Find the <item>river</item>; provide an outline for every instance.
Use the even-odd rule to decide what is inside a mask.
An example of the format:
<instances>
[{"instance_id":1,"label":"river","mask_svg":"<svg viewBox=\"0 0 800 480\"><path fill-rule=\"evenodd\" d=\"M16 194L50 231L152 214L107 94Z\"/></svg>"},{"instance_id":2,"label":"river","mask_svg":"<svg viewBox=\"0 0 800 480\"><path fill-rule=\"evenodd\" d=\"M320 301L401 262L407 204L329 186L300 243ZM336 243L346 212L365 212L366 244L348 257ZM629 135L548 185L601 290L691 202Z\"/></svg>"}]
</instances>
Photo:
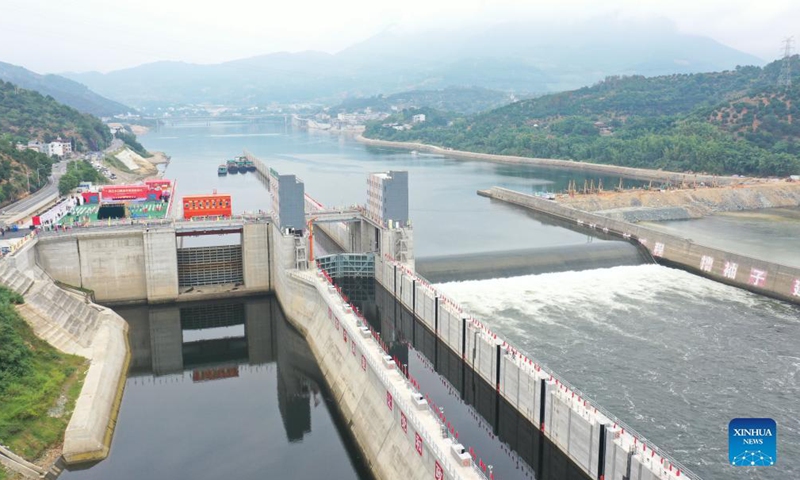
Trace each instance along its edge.
<instances>
[{"instance_id":1,"label":"river","mask_svg":"<svg viewBox=\"0 0 800 480\"><path fill-rule=\"evenodd\" d=\"M800 311L795 307L665 267L639 266L540 275L444 285L443 289L465 302L469 310L556 371L706 479L748 478L779 479L800 477L796 459L800 457L800 391L797 375L800 364ZM562 190L571 179L583 184L585 173L449 159L440 156L366 147L350 139L323 133L286 130L281 123L246 123L176 124L140 137L147 149L164 151L173 157L165 176L177 180L177 194L231 192L235 211L269 209L267 192L254 173L217 176L216 166L246 148L281 173L294 173L304 180L307 192L327 205L346 205L365 202L366 172L394 169L410 171L410 208L414 229L414 249L417 256L494 251L586 243L599 240L536 219L527 211L477 196L476 190L498 185L523 192ZM341 458L341 470L330 470L330 478L357 478L359 462L336 427L322 388L316 383L323 400L312 412L313 429L299 444L290 442L273 447L267 433L282 435L284 428L267 400L280 396L278 376L267 366L241 371L239 377L194 383L190 372L134 375L128 382L110 458L89 470L68 473L69 478L132 478L94 472L121 472L150 461L152 477L216 478L194 464L214 457L214 468L236 472L242 463L268 464L283 473L291 471L293 459L314 455L310 443ZM779 464L767 469L734 469L726 465L727 421L738 416L773 417L779 422ZM238 478L268 477L248 470ZM603 178L604 184L617 184L617 178ZM312 471L293 478L316 477ZM152 448L143 445L162 437Z\"/></svg>"}]
</instances>

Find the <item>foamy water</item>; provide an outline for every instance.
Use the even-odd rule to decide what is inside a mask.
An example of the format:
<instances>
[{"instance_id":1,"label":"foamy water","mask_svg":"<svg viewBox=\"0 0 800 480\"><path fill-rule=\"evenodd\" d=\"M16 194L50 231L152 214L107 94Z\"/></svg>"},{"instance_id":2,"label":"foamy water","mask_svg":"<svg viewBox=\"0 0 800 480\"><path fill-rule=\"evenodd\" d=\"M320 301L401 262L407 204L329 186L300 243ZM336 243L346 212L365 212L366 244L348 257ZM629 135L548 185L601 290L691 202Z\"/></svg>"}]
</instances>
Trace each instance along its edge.
<instances>
[{"instance_id":1,"label":"foamy water","mask_svg":"<svg viewBox=\"0 0 800 480\"><path fill-rule=\"evenodd\" d=\"M463 304L467 310L537 358L705 479L751 478L774 479L800 478L800 308L666 267L648 265L441 284L440 289ZM735 417L772 417L778 422L778 465L758 470L727 467L727 424Z\"/></svg>"}]
</instances>

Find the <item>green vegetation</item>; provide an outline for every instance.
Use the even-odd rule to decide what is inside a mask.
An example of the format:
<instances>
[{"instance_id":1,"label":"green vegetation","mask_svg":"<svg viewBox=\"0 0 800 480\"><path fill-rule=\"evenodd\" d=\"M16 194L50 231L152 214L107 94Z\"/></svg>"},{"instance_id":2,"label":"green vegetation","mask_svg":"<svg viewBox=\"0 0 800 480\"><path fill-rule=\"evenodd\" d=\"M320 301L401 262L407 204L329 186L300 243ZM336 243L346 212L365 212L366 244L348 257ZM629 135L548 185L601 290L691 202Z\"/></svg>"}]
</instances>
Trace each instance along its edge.
<instances>
[{"instance_id":1,"label":"green vegetation","mask_svg":"<svg viewBox=\"0 0 800 480\"><path fill-rule=\"evenodd\" d=\"M141 156L146 158L152 156L137 140L136 135L131 132L124 131L120 131L115 134L116 138L121 140L132 150Z\"/></svg>"},{"instance_id":2,"label":"green vegetation","mask_svg":"<svg viewBox=\"0 0 800 480\"><path fill-rule=\"evenodd\" d=\"M472 114L496 108L509 103L515 99L510 95L503 92L476 87L448 87L441 90L415 90L388 95L377 95L372 97L350 98L345 100L339 105L330 109L332 115L344 112L362 111L368 108L376 112L390 112L392 105L401 108L415 107L420 108L427 107L443 111L448 111L467 114Z\"/></svg>"},{"instance_id":3,"label":"green vegetation","mask_svg":"<svg viewBox=\"0 0 800 480\"><path fill-rule=\"evenodd\" d=\"M39 75L22 67L0 62L0 80L8 81L28 90L34 90L46 96L51 96L59 102L83 112L98 116L108 117L133 111L131 108L103 97L90 90L86 86L58 75Z\"/></svg>"},{"instance_id":4,"label":"green vegetation","mask_svg":"<svg viewBox=\"0 0 800 480\"><path fill-rule=\"evenodd\" d=\"M119 159L112 155L108 155L104 158L104 162L108 165L120 171L128 173L132 173L130 169Z\"/></svg>"},{"instance_id":5,"label":"green vegetation","mask_svg":"<svg viewBox=\"0 0 800 480\"><path fill-rule=\"evenodd\" d=\"M60 353L48 344L36 337L32 330L18 314L13 305L23 303L22 296L0 286L0 443L7 445L15 452L28 459L35 459L48 448L61 440L82 384L86 360L80 357Z\"/></svg>"},{"instance_id":6,"label":"green vegetation","mask_svg":"<svg viewBox=\"0 0 800 480\"><path fill-rule=\"evenodd\" d=\"M100 184L106 183L106 178L99 172L86 160L80 160L69 163L65 174L60 178L58 187L60 195L64 195L77 187L80 183L85 181Z\"/></svg>"},{"instance_id":7,"label":"green vegetation","mask_svg":"<svg viewBox=\"0 0 800 480\"><path fill-rule=\"evenodd\" d=\"M31 150L18 151L8 136L0 136L0 206L10 203L20 197L28 191L28 184L30 180L30 190L34 191L46 184L52 169L53 161L45 155Z\"/></svg>"},{"instance_id":8,"label":"green vegetation","mask_svg":"<svg viewBox=\"0 0 800 480\"><path fill-rule=\"evenodd\" d=\"M763 67L742 67L727 72L655 77L610 77L594 86L519 102L482 114L471 116L426 113L433 121L418 124L409 130L397 130L385 125L395 122L406 123L414 111L406 111L368 127L365 136L390 140L423 142L467 151L525 156L570 159L627 166L720 174L769 175L783 176L800 173L800 125L794 119L800 118L800 73L793 88L781 91L775 86L780 67L779 61ZM793 71L800 72L800 58L795 55Z\"/></svg>"},{"instance_id":9,"label":"green vegetation","mask_svg":"<svg viewBox=\"0 0 800 480\"><path fill-rule=\"evenodd\" d=\"M37 92L21 89L10 83L0 81L0 132L12 134L14 141L25 142L36 139L46 142L54 141L58 136L65 140L71 140L76 151L92 150L97 151L104 149L111 143L112 136L108 128L97 118L87 114L83 114L74 109L58 103L51 97L45 97Z\"/></svg>"}]
</instances>

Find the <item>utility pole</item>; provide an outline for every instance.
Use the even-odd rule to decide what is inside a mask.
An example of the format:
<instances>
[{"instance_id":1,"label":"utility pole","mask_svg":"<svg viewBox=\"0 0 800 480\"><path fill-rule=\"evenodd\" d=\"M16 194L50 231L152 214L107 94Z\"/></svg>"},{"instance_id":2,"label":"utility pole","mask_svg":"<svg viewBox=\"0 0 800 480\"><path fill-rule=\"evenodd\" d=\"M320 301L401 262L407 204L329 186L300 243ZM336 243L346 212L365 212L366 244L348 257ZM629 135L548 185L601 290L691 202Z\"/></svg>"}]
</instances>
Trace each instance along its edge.
<instances>
[{"instance_id":1,"label":"utility pole","mask_svg":"<svg viewBox=\"0 0 800 480\"><path fill-rule=\"evenodd\" d=\"M783 43L784 47L784 51L780 74L778 78L778 86L788 90L791 86L792 81L791 74L791 65L792 49L793 37L791 36L784 39Z\"/></svg>"}]
</instances>

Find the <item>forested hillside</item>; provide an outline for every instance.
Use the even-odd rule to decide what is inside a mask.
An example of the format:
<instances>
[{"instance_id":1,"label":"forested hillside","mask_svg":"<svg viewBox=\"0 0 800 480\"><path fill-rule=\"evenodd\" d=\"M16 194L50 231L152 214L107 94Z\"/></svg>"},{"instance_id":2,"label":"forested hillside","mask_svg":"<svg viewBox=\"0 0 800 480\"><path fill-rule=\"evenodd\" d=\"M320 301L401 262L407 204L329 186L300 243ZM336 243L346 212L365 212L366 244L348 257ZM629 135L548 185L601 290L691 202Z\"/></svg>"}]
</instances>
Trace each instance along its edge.
<instances>
[{"instance_id":1,"label":"forested hillside","mask_svg":"<svg viewBox=\"0 0 800 480\"><path fill-rule=\"evenodd\" d=\"M123 114L133 111L131 108L101 96L94 92L84 85L59 75L41 75L16 65L0 62L0 79L11 83L25 89L37 91L43 95L49 95L59 102L74 108L82 112L103 117L108 117L119 114Z\"/></svg>"},{"instance_id":2,"label":"forested hillside","mask_svg":"<svg viewBox=\"0 0 800 480\"><path fill-rule=\"evenodd\" d=\"M19 88L10 83L0 81L0 205L5 205L27 194L29 186L32 192L45 183L51 172L52 160L43 154L29 150L19 151L14 147L17 142L26 143L32 140L50 142L59 137L66 141L70 140L75 151L101 150L109 145L112 138L110 131L100 120L90 115L81 113L69 107L60 104L50 97L45 97L38 93Z\"/></svg>"},{"instance_id":3,"label":"forested hillside","mask_svg":"<svg viewBox=\"0 0 800 480\"><path fill-rule=\"evenodd\" d=\"M504 92L475 87L448 87L440 90L414 90L387 95L378 95L371 97L358 97L346 99L339 105L330 109L331 114L359 111L369 108L377 112L388 112L394 105L401 108L414 107L429 107L444 111L468 114L473 114L496 108L511 102L514 96Z\"/></svg>"},{"instance_id":4,"label":"forested hillside","mask_svg":"<svg viewBox=\"0 0 800 480\"><path fill-rule=\"evenodd\" d=\"M20 88L10 83L0 81L0 133L9 134L16 140L22 141L37 140L48 142L60 136L64 140L72 140L74 149L78 151L91 150L101 150L109 145L112 139L109 129L97 118L91 115L81 113L74 109L56 102L52 97L46 97L36 92Z\"/></svg>"},{"instance_id":5,"label":"forested hillside","mask_svg":"<svg viewBox=\"0 0 800 480\"><path fill-rule=\"evenodd\" d=\"M797 123L800 91L800 60L796 55L792 60L792 70L795 74L794 85L788 88L776 86L781 62L774 62L764 67L742 67L726 72L651 77L610 77L594 86L522 101L475 116L452 116L447 125L426 123L401 131L383 126L387 121L371 125L366 132L367 137L403 141L416 141L470 151L538 157L563 158L638 167L714 173L754 175L784 175L800 173L800 130ZM410 112L405 112L390 120L402 121Z\"/></svg>"}]
</instances>

